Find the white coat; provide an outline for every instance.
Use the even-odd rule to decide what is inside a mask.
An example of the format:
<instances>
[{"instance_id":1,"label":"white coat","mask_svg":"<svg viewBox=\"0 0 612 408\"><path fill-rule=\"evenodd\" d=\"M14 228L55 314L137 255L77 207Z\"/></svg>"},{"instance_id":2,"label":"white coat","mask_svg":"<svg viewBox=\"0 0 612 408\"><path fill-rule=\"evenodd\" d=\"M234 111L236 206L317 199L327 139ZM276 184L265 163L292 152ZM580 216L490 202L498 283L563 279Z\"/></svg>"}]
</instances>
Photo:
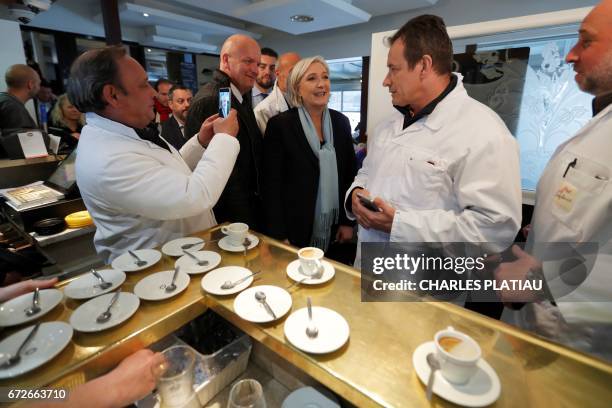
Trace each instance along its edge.
<instances>
[{"instance_id":1,"label":"white coat","mask_svg":"<svg viewBox=\"0 0 612 408\"><path fill-rule=\"evenodd\" d=\"M152 248L178 237L208 228L216 224L212 209L223 190L232 170L239 151L239 144L236 138L221 134L215 136L206 150L201 147L196 137L192 137L182 148L180 153L169 144L170 152L138 136L132 128L92 113L87 113L87 124L83 129L78 146L76 165L76 178L84 202L96 225L94 241L98 253L108 262L129 249Z\"/></svg>"},{"instance_id":2,"label":"white coat","mask_svg":"<svg viewBox=\"0 0 612 408\"><path fill-rule=\"evenodd\" d=\"M588 122L575 136L560 146L551 158L538 183L534 213L527 247L533 249L533 255L543 260L537 249L550 242L596 243L599 247L587 277L570 294L563 290L563 279L559 279L559 261L543 262L543 269L557 308L547 302L526 305L521 311L513 313L517 323L524 328L535 331L576 348L612 359L612 347L609 342L612 331L612 184L609 180L612 176L612 105L609 105ZM568 166L576 159L575 166Z\"/></svg>"},{"instance_id":3,"label":"white coat","mask_svg":"<svg viewBox=\"0 0 612 408\"><path fill-rule=\"evenodd\" d=\"M518 145L498 115L486 106L468 96L462 84L462 79L459 74L457 85L435 108L431 114L402 130L404 116L395 110L388 120L380 124L369 138L366 158L345 198L357 187L367 188L373 197L378 196L392 205L396 210L390 234L374 229L367 230L359 225L356 267L360 266L360 242L488 242L506 246L512 242L520 226L522 211ZM347 210L348 217L354 220L354 215Z\"/></svg>"},{"instance_id":4,"label":"white coat","mask_svg":"<svg viewBox=\"0 0 612 408\"><path fill-rule=\"evenodd\" d=\"M265 135L268 120L276 115L289 109L287 102L282 92L275 82L275 84L272 91L269 96L259 103L254 109L255 118L262 134Z\"/></svg>"}]
</instances>

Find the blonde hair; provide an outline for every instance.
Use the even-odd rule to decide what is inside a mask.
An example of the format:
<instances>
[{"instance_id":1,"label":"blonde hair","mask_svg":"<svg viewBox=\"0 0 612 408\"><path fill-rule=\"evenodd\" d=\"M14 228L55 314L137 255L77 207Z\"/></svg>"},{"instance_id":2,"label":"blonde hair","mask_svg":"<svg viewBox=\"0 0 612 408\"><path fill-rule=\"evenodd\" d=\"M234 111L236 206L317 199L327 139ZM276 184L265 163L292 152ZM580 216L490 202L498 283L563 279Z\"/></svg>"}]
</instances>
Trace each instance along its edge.
<instances>
[{"instance_id":1,"label":"blonde hair","mask_svg":"<svg viewBox=\"0 0 612 408\"><path fill-rule=\"evenodd\" d=\"M53 124L58 124L65 127L69 128L68 123L65 121L62 108L67 102L73 104L68 98L67 94L61 94L58 98L56 103L51 111L51 120ZM78 121L81 126L85 126L85 119L82 113Z\"/></svg>"},{"instance_id":2,"label":"blonde hair","mask_svg":"<svg viewBox=\"0 0 612 408\"><path fill-rule=\"evenodd\" d=\"M287 91L290 104L294 107L302 106L302 99L299 93L299 84L309 68L314 63L319 63L323 65L329 74L329 67L325 60L322 56L314 56L300 60L292 69L289 77L287 80Z\"/></svg>"}]
</instances>

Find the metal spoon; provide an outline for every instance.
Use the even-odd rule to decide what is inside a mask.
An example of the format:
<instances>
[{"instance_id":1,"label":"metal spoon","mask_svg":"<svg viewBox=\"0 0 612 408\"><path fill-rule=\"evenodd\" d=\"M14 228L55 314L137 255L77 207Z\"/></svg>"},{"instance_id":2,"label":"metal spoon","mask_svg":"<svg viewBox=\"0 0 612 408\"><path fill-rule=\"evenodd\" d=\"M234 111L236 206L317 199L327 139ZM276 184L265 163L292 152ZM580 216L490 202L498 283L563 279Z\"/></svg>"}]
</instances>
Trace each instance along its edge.
<instances>
[{"instance_id":1,"label":"metal spoon","mask_svg":"<svg viewBox=\"0 0 612 408\"><path fill-rule=\"evenodd\" d=\"M140 267L146 265L147 263L148 262L144 261L136 255L133 251L129 250L128 249L128 253L134 258L135 258L135 262L136 266Z\"/></svg>"},{"instance_id":2,"label":"metal spoon","mask_svg":"<svg viewBox=\"0 0 612 408\"><path fill-rule=\"evenodd\" d=\"M171 292L175 290L176 288L175 281L179 270L179 266L175 266L175 268L171 283L169 284L171 285L166 286L165 289L166 292Z\"/></svg>"},{"instance_id":3,"label":"metal spoon","mask_svg":"<svg viewBox=\"0 0 612 408\"><path fill-rule=\"evenodd\" d=\"M196 261L198 266L205 266L209 264L209 261L205 260L201 260L189 251L183 250L184 253L188 256Z\"/></svg>"},{"instance_id":4,"label":"metal spoon","mask_svg":"<svg viewBox=\"0 0 612 408\"><path fill-rule=\"evenodd\" d=\"M112 314L110 311L112 307L118 298L120 293L120 291L116 291L118 292L115 292L106 310L102 313L96 318L97 323L104 323L108 321L111 318Z\"/></svg>"},{"instance_id":5,"label":"metal spoon","mask_svg":"<svg viewBox=\"0 0 612 408\"><path fill-rule=\"evenodd\" d=\"M440 365L437 359L433 353L429 353L426 357L427 362L431 369L430 374L428 380L426 394L428 401L431 401L432 397L433 387L435 376L435 372L440 369Z\"/></svg>"},{"instance_id":6,"label":"metal spoon","mask_svg":"<svg viewBox=\"0 0 612 408\"><path fill-rule=\"evenodd\" d=\"M112 283L104 280L104 279L96 270L92 268L91 273L96 277L100 284L94 285L94 287L98 287L103 290L105 290L112 286Z\"/></svg>"},{"instance_id":7,"label":"metal spoon","mask_svg":"<svg viewBox=\"0 0 612 408\"><path fill-rule=\"evenodd\" d=\"M30 332L25 339L18 348L16 353L7 360L0 365L0 369L6 369L11 367L15 365L20 361L21 357L20 355L21 353L34 336L38 330L41 323L39 321Z\"/></svg>"},{"instance_id":8,"label":"metal spoon","mask_svg":"<svg viewBox=\"0 0 612 408\"><path fill-rule=\"evenodd\" d=\"M293 282L292 284L287 287L286 286L286 290L291 289L293 287L302 283L308 279L310 278L306 277L298 281Z\"/></svg>"},{"instance_id":9,"label":"metal spoon","mask_svg":"<svg viewBox=\"0 0 612 408\"><path fill-rule=\"evenodd\" d=\"M265 293L261 291L256 291L255 296L256 300L264 305L264 307L269 314L270 314L276 321L277 317L276 315L267 302Z\"/></svg>"},{"instance_id":10,"label":"metal spoon","mask_svg":"<svg viewBox=\"0 0 612 408\"><path fill-rule=\"evenodd\" d=\"M31 307L25 310L26 316L30 317L40 312L41 310L39 303L40 292L38 287L36 287L33 296L32 305Z\"/></svg>"},{"instance_id":11,"label":"metal spoon","mask_svg":"<svg viewBox=\"0 0 612 408\"><path fill-rule=\"evenodd\" d=\"M258 274L262 272L260 271L256 271L258 272L253 273L233 282L229 281L229 280L224 282L221 286L221 290L222 289L226 290L234 288L237 285L245 281L249 278Z\"/></svg>"},{"instance_id":12,"label":"metal spoon","mask_svg":"<svg viewBox=\"0 0 612 408\"><path fill-rule=\"evenodd\" d=\"M251 244L252 243L250 239L247 237L245 237L243 241L244 253L245 258L246 256L246 252Z\"/></svg>"},{"instance_id":13,"label":"metal spoon","mask_svg":"<svg viewBox=\"0 0 612 408\"><path fill-rule=\"evenodd\" d=\"M317 337L318 333L318 329L314 324L312 321L312 311L311 298L307 296L307 306L309 321L308 325L306 329L306 333L309 338L313 338Z\"/></svg>"},{"instance_id":14,"label":"metal spoon","mask_svg":"<svg viewBox=\"0 0 612 408\"><path fill-rule=\"evenodd\" d=\"M191 243L183 244L180 248L184 250L192 248L200 244L204 243L204 240L199 240L199 241Z\"/></svg>"}]
</instances>

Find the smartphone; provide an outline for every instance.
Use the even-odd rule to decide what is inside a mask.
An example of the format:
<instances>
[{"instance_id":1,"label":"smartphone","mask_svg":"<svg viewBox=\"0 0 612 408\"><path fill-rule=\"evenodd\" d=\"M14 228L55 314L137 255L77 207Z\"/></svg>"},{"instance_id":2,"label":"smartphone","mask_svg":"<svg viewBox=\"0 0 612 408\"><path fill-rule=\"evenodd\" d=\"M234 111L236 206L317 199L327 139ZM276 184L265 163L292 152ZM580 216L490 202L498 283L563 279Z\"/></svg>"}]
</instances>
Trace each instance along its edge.
<instances>
[{"instance_id":1,"label":"smartphone","mask_svg":"<svg viewBox=\"0 0 612 408\"><path fill-rule=\"evenodd\" d=\"M381 212L382 210L374 203L372 199L361 194L362 193L358 193L356 194L359 199L361 204L365 207L371 211L377 212Z\"/></svg>"},{"instance_id":2,"label":"smartphone","mask_svg":"<svg viewBox=\"0 0 612 408\"><path fill-rule=\"evenodd\" d=\"M229 87L219 88L219 115L224 118L228 116L230 112L231 106L231 91Z\"/></svg>"}]
</instances>

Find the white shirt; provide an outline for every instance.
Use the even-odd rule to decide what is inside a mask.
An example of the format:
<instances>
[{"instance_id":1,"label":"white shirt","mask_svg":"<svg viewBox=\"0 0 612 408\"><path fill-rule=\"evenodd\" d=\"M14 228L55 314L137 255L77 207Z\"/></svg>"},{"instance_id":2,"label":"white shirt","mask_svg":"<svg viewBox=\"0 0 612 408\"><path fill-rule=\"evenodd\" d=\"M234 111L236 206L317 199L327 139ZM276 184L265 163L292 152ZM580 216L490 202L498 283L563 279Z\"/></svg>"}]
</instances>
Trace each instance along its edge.
<instances>
[{"instance_id":1,"label":"white shirt","mask_svg":"<svg viewBox=\"0 0 612 408\"><path fill-rule=\"evenodd\" d=\"M462 84L462 77L458 75L457 85L435 108L433 112L402 130L404 117L400 112L394 111L387 120L379 125L368 141L368 154L352 185L348 190L345 201L355 187L367 188L373 197L378 196L392 205L396 210L390 234L374 229L367 230L359 225L356 266L360 266L360 242L488 242L506 246L512 243L520 225L522 210L518 145L498 115L486 106L468 96ZM354 219L354 215L347 211L348 218Z\"/></svg>"},{"instance_id":2,"label":"white shirt","mask_svg":"<svg viewBox=\"0 0 612 408\"><path fill-rule=\"evenodd\" d=\"M612 232L612 134L612 105L609 105L588 122L574 137L559 147L551 158L538 183L535 208L527 247L533 250L532 254L543 262L543 268L551 294L555 299L557 308L548 302L527 305L518 312L508 312L519 326L535 331L584 351L593 352L612 360L612 347L609 342L612 331ZM596 256L585 255L587 272L583 282L569 286L563 284L568 280L559 278L560 265L566 259L547 261L541 247L550 242L593 243L597 245ZM575 160L575 167L567 166ZM569 294L567 288L573 289Z\"/></svg>"},{"instance_id":3,"label":"white shirt","mask_svg":"<svg viewBox=\"0 0 612 408\"><path fill-rule=\"evenodd\" d=\"M221 134L215 135L206 150L199 144L197 137L193 137L185 143L180 152L168 145L170 152L138 136L132 128L92 113L87 113L87 124L83 129L79 142L76 163L77 183L86 206L92 217L96 226L94 241L98 253L108 262L129 249L151 248L187 234L208 228L216 224L212 209L223 190L232 170L239 151L239 144L236 138Z\"/></svg>"},{"instance_id":4,"label":"white shirt","mask_svg":"<svg viewBox=\"0 0 612 408\"><path fill-rule=\"evenodd\" d=\"M277 85L276 82L269 96L256 106L254 110L255 117L262 134L265 135L268 120L280 113L287 111L289 107L283 93Z\"/></svg>"}]
</instances>

